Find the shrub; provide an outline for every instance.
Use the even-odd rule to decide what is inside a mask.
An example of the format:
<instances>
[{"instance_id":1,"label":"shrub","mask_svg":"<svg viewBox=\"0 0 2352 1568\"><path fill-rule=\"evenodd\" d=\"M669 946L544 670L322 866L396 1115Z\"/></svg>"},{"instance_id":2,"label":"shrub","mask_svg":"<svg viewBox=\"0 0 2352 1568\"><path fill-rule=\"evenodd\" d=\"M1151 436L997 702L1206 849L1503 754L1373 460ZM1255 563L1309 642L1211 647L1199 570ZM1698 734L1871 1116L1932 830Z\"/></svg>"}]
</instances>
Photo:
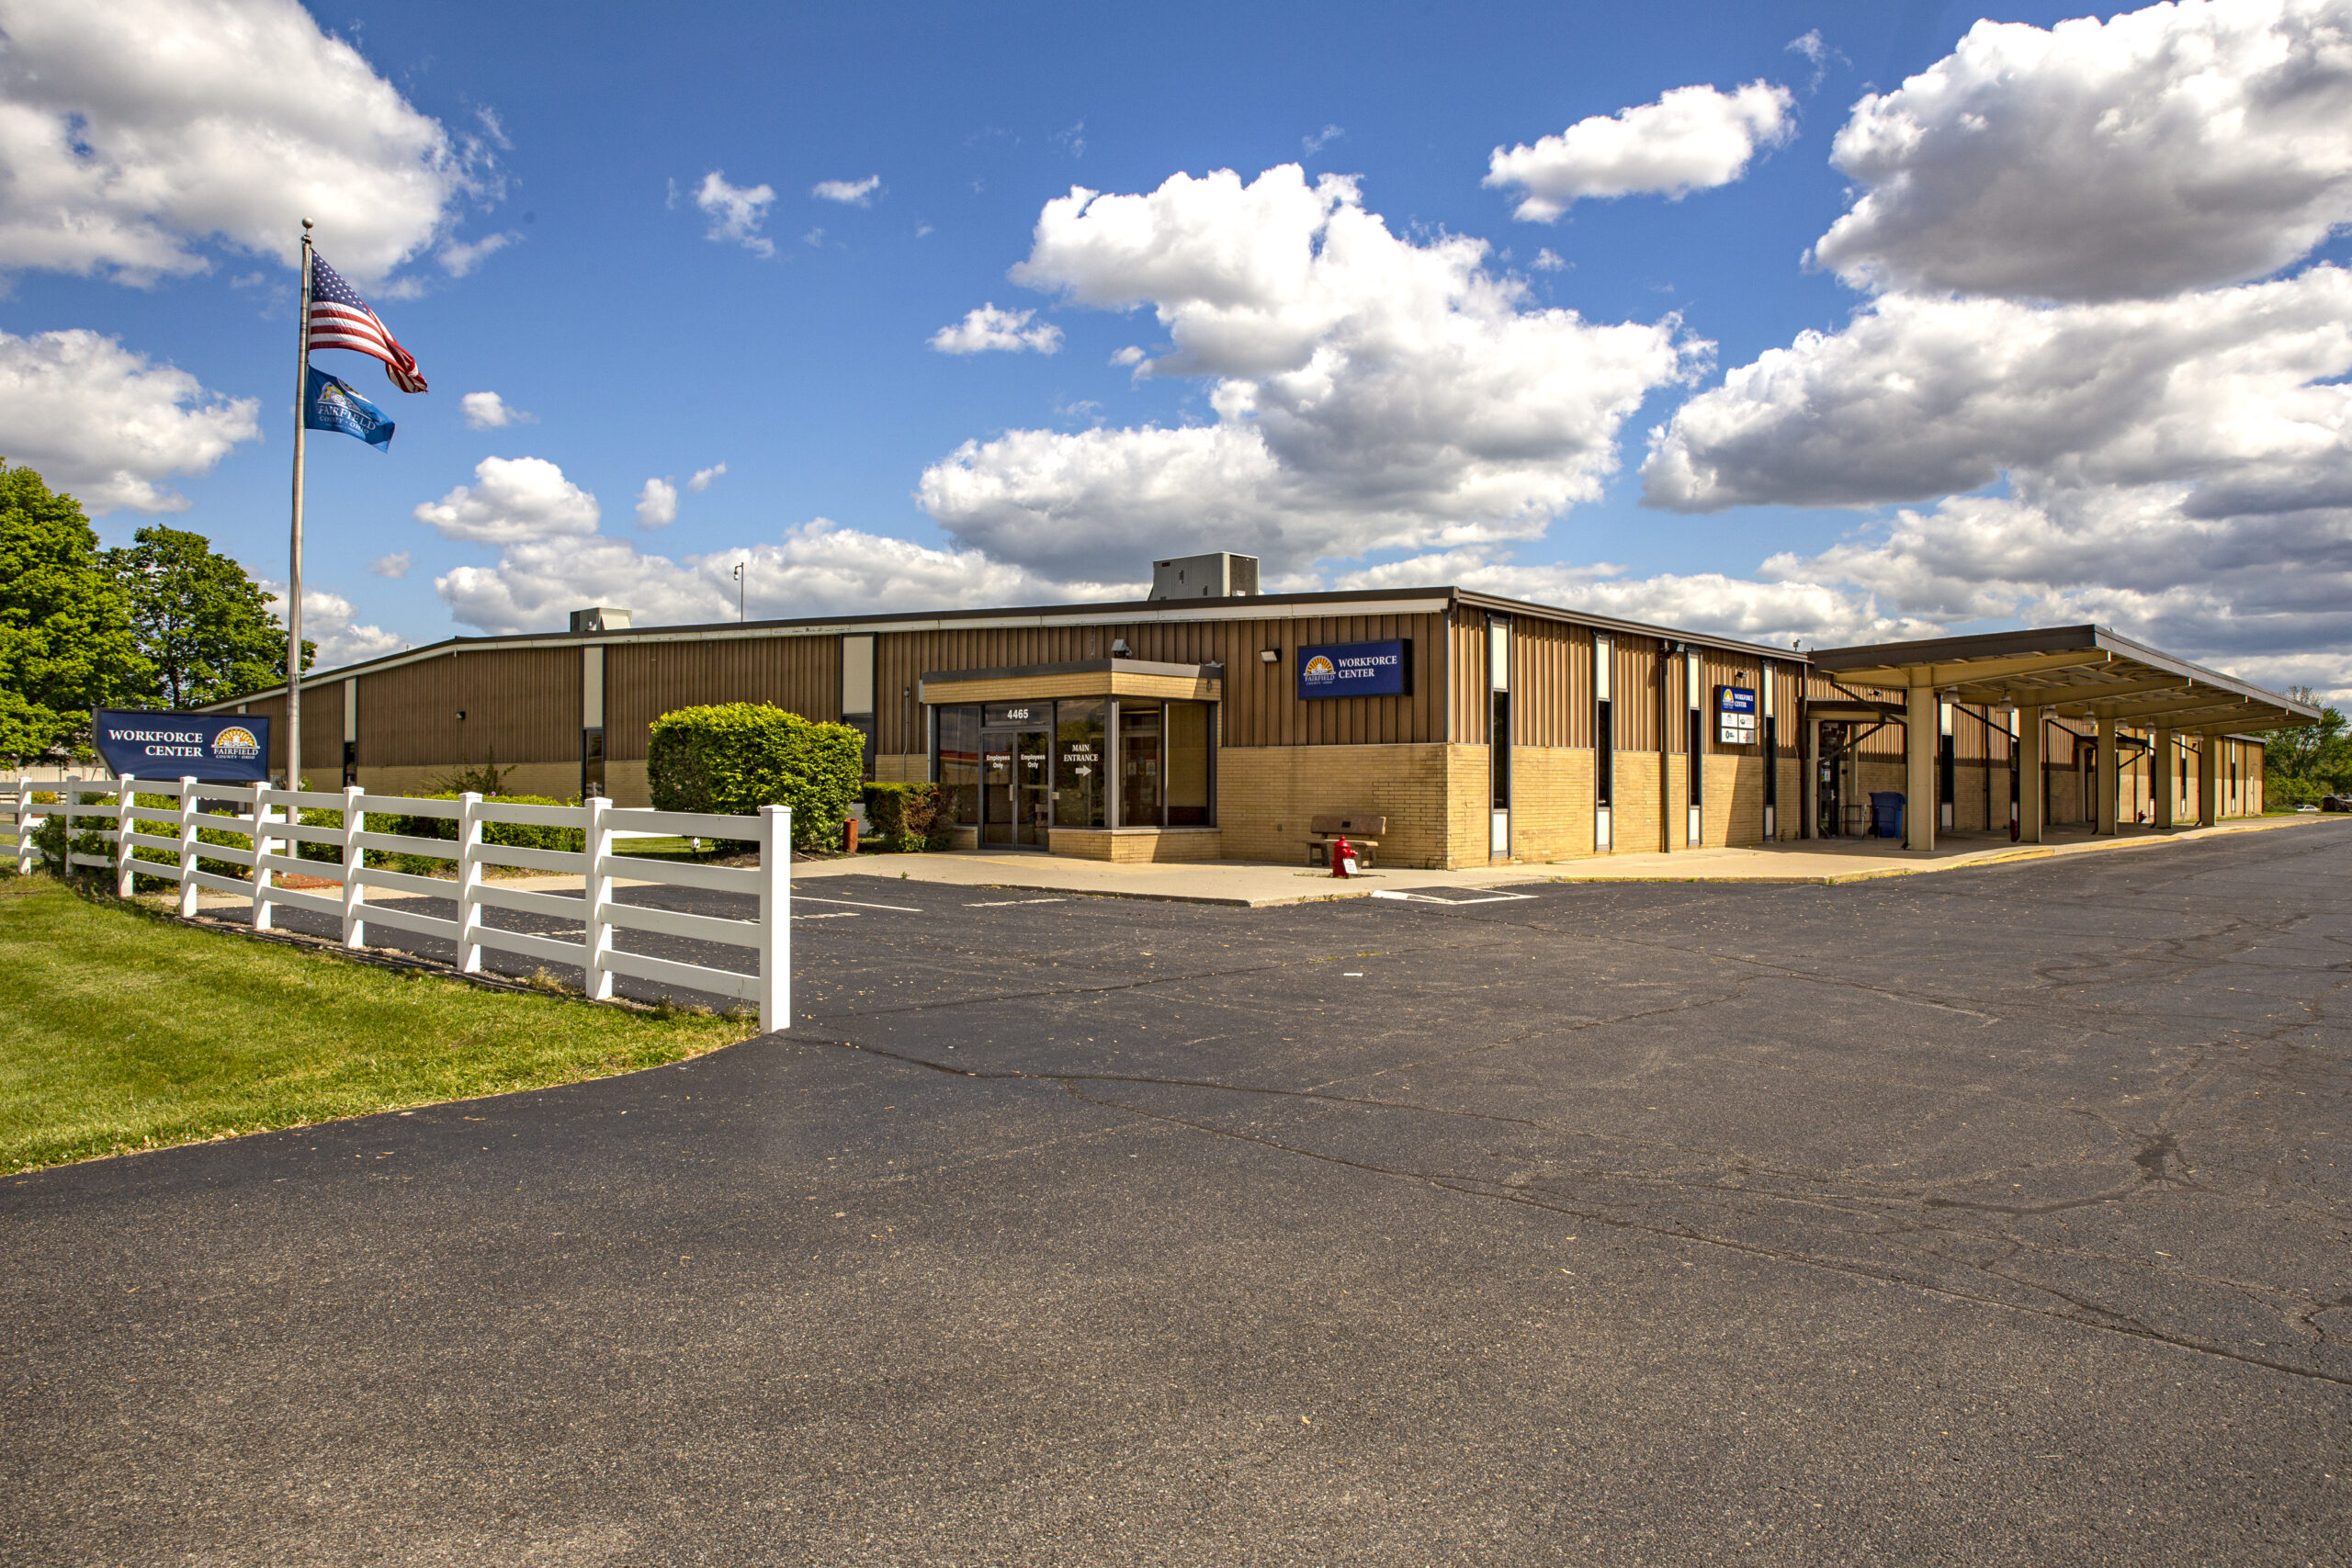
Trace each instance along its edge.
<instances>
[{"instance_id":1,"label":"shrub","mask_svg":"<svg viewBox=\"0 0 2352 1568\"><path fill-rule=\"evenodd\" d=\"M737 703L678 709L657 718L650 728L648 761L650 791L656 809L732 815L754 814L763 806L779 803L791 808L794 844L806 850L836 845L861 786L865 744L862 733L845 725L815 722L764 704Z\"/></svg>"},{"instance_id":2,"label":"shrub","mask_svg":"<svg viewBox=\"0 0 2352 1568\"><path fill-rule=\"evenodd\" d=\"M879 846L888 852L905 852L944 850L952 840L953 821L936 785L929 783L865 784L863 798L867 822Z\"/></svg>"},{"instance_id":3,"label":"shrub","mask_svg":"<svg viewBox=\"0 0 2352 1568\"><path fill-rule=\"evenodd\" d=\"M585 829L516 823L485 823L483 836L486 843L578 853L584 850ZM455 843L461 825L453 818L368 813L363 825L367 831ZM454 864L454 859L401 852L367 851L368 865L422 875L435 875ZM579 804L537 795L504 795L498 798L503 805L562 806ZM442 792L415 798L455 799L458 792ZM341 813L322 811L317 815L334 818L338 825ZM325 852L322 858L335 858L329 846L317 846Z\"/></svg>"}]
</instances>

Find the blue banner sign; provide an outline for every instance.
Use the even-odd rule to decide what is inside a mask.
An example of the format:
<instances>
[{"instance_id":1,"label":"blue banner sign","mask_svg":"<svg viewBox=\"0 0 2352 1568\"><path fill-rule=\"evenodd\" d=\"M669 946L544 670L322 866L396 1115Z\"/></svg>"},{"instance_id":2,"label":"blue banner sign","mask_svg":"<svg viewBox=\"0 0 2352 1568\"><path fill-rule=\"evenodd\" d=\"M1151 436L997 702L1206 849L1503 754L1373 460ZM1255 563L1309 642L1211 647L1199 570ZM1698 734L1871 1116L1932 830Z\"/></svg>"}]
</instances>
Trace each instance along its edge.
<instances>
[{"instance_id":1,"label":"blue banner sign","mask_svg":"<svg viewBox=\"0 0 2352 1568\"><path fill-rule=\"evenodd\" d=\"M1717 686L1716 691L1718 716L1718 744L1752 745L1758 743L1757 691L1732 686Z\"/></svg>"},{"instance_id":2,"label":"blue banner sign","mask_svg":"<svg viewBox=\"0 0 2352 1568\"><path fill-rule=\"evenodd\" d=\"M1409 694L1410 641L1399 640L1301 648L1298 656L1297 694L1300 699L1402 694Z\"/></svg>"},{"instance_id":3,"label":"blue banner sign","mask_svg":"<svg viewBox=\"0 0 2352 1568\"><path fill-rule=\"evenodd\" d=\"M94 716L94 741L109 776L175 780L189 776L209 783L267 782L271 719L265 716L143 712L97 709Z\"/></svg>"}]
</instances>

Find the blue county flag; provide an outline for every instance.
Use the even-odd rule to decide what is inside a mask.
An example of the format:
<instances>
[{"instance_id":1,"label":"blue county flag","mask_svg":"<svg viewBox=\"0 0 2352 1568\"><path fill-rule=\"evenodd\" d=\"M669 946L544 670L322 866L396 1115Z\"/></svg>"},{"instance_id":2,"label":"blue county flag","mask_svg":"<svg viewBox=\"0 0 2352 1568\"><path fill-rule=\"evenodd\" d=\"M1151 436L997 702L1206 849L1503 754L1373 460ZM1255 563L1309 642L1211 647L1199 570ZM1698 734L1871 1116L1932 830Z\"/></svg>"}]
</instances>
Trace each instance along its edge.
<instances>
[{"instance_id":1,"label":"blue county flag","mask_svg":"<svg viewBox=\"0 0 2352 1568\"><path fill-rule=\"evenodd\" d=\"M395 430L395 423L341 379L309 367L303 423L307 429L345 433L379 448L387 448Z\"/></svg>"}]
</instances>

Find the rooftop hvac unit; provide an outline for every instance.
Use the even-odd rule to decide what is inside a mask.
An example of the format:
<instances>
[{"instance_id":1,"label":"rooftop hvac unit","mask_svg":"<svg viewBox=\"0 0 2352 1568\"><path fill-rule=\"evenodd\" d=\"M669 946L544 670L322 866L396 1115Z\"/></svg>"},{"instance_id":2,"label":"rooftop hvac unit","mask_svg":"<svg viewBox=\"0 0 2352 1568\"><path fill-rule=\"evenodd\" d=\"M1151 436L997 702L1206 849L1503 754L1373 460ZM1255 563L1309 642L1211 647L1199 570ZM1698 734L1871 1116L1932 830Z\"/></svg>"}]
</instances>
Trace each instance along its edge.
<instances>
[{"instance_id":1,"label":"rooftop hvac unit","mask_svg":"<svg viewBox=\"0 0 2352 1568\"><path fill-rule=\"evenodd\" d=\"M571 611L570 617L570 630L574 633L601 632L630 628L632 622L631 612L626 608L608 606L595 606Z\"/></svg>"},{"instance_id":2,"label":"rooftop hvac unit","mask_svg":"<svg viewBox=\"0 0 2352 1568\"><path fill-rule=\"evenodd\" d=\"M1150 601L1255 595L1259 591L1259 558L1225 552L1207 554L1155 561Z\"/></svg>"}]
</instances>

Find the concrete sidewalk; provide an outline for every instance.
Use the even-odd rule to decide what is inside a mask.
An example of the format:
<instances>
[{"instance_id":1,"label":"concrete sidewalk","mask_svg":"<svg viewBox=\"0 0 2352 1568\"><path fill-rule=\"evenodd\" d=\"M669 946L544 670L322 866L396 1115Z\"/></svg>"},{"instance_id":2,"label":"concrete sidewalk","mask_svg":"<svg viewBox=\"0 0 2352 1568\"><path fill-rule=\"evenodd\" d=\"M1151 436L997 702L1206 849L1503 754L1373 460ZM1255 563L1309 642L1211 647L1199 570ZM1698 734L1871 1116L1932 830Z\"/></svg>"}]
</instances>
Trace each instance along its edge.
<instances>
[{"instance_id":1,"label":"concrete sidewalk","mask_svg":"<svg viewBox=\"0 0 2352 1568\"><path fill-rule=\"evenodd\" d=\"M2155 829L2128 827L2115 838L2062 831L2041 845L2013 845L2005 835L1955 834L1933 852L1915 854L1873 840L1803 842L1758 847L1586 857L1552 863L1502 863L1454 870L1383 869L1341 881L1321 871L1254 863L1118 864L1033 853L967 852L860 857L795 864L796 884L839 874L892 875L927 883L1256 907L1436 887L1499 887L1529 883L1689 881L1824 885L2046 859L2055 856L2122 852L2320 822L2317 815L2244 819L2206 829Z\"/></svg>"},{"instance_id":2,"label":"concrete sidewalk","mask_svg":"<svg viewBox=\"0 0 2352 1568\"><path fill-rule=\"evenodd\" d=\"M892 876L930 884L1258 908L1442 887L1504 887L1521 884L1675 881L1826 885L2041 860L2056 856L2154 849L2217 836L2348 819L2299 815L2245 819L2209 828L2163 831L2129 826L2111 839L2061 829L2041 846L2012 844L2003 834L1953 834L1931 852L1914 854L1872 839L1588 857L1548 863L1502 863L1453 870L1383 868L1342 881L1318 870L1259 863L1114 863L1028 852L950 852L797 862L792 872L796 885L842 875ZM501 887L557 892L578 891L579 878L553 875L496 879ZM246 896L207 891L198 897L202 908L243 906ZM616 877L616 887L650 885ZM381 895L370 902L394 902L403 895Z\"/></svg>"}]
</instances>

